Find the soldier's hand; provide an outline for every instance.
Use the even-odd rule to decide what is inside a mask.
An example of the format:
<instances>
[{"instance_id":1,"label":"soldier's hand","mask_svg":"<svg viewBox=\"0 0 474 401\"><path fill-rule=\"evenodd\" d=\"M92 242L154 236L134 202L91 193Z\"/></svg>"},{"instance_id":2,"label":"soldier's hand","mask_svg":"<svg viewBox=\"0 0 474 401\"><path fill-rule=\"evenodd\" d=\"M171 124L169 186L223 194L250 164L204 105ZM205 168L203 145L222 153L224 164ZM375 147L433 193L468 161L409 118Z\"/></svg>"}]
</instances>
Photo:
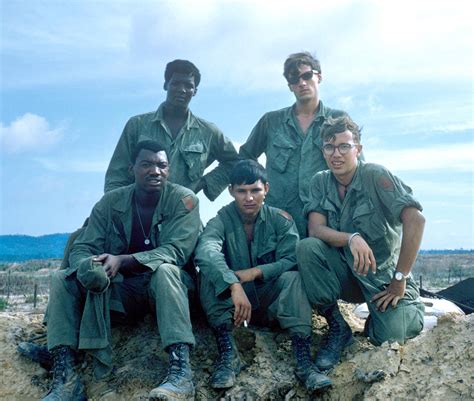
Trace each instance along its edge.
<instances>
[{"instance_id":1,"label":"soldier's hand","mask_svg":"<svg viewBox=\"0 0 474 401\"><path fill-rule=\"evenodd\" d=\"M258 278L262 277L262 272L259 268L255 267L253 268L252 268L241 270L234 271L235 275L239 278L241 284L242 283L253 281Z\"/></svg>"},{"instance_id":2,"label":"soldier's hand","mask_svg":"<svg viewBox=\"0 0 474 401\"><path fill-rule=\"evenodd\" d=\"M370 269L375 275L376 271L376 261L372 251L367 242L363 239L361 235L356 235L351 239L350 249L354 258L353 268L356 273L363 276L367 275Z\"/></svg>"},{"instance_id":3,"label":"soldier's hand","mask_svg":"<svg viewBox=\"0 0 474 401\"><path fill-rule=\"evenodd\" d=\"M250 322L251 315L252 309L251 304L248 299L242 286L240 283L233 283L230 287L232 301L234 305L235 309L234 316L234 325L239 326L245 321Z\"/></svg>"},{"instance_id":4,"label":"soldier's hand","mask_svg":"<svg viewBox=\"0 0 474 401\"><path fill-rule=\"evenodd\" d=\"M98 262L102 263L103 266L106 273L109 278L114 278L119 271L121 267L121 260L120 256L111 255L111 254L104 253L94 258L93 259L94 262Z\"/></svg>"},{"instance_id":5,"label":"soldier's hand","mask_svg":"<svg viewBox=\"0 0 474 401\"><path fill-rule=\"evenodd\" d=\"M376 308L381 311L384 312L390 304L394 307L396 307L400 299L404 298L406 286L406 280L399 281L394 279L392 279L387 289L380 292L372 297L371 302L376 302Z\"/></svg>"}]
</instances>

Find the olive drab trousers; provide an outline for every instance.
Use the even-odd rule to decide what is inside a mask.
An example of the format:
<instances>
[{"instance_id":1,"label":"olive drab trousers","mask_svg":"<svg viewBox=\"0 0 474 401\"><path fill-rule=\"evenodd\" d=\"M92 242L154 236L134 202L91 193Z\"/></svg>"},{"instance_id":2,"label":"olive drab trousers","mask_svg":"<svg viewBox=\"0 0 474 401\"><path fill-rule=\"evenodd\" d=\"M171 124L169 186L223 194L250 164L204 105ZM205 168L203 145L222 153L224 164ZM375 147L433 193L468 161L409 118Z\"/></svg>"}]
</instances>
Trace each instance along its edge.
<instances>
[{"instance_id":1,"label":"olive drab trousers","mask_svg":"<svg viewBox=\"0 0 474 401\"><path fill-rule=\"evenodd\" d=\"M383 312L377 310L374 303L370 302L371 298L376 294L384 290L393 277L395 266L386 264L387 269L378 269L376 273L369 272L365 277L356 274L343 258L337 248L331 247L321 240L316 238L306 238L297 244L297 257L299 269L310 303L315 306L325 306L335 303L339 299L349 302L356 303L367 302L370 314L366 326L365 333L375 345L379 345L386 341L396 341L402 344L408 339L417 336L423 328L423 322L424 306L420 299L416 285L410 277L407 281L405 296L394 309L391 305Z\"/></svg>"},{"instance_id":2,"label":"olive drab trousers","mask_svg":"<svg viewBox=\"0 0 474 401\"><path fill-rule=\"evenodd\" d=\"M112 321L132 323L141 319L149 310L155 310L163 349L172 344L179 343L195 344L190 318L188 295L188 291L194 289L194 284L187 273L175 265L164 263L156 271L124 277L123 281L110 284L114 287L113 294L108 301L109 310L103 310L104 314L112 312ZM101 339L87 334L97 332L96 321L84 318L88 311L83 309L88 292L80 283L75 272L68 274L68 270L58 270L52 278L50 297L46 318L48 329L48 349L61 345L66 345L76 349L81 349L81 342L87 344L85 348L101 348Z\"/></svg>"},{"instance_id":3,"label":"olive drab trousers","mask_svg":"<svg viewBox=\"0 0 474 401\"><path fill-rule=\"evenodd\" d=\"M251 322L265 326L277 321L282 329L287 329L291 335L296 334L307 336L311 334L311 307L305 294L301 278L297 271L286 271L274 280L256 285L259 307L252 312ZM200 293L201 303L206 314L210 325L214 328L222 324L232 325L233 320L234 306L229 293L216 297L212 282L205 277L201 277Z\"/></svg>"}]
</instances>

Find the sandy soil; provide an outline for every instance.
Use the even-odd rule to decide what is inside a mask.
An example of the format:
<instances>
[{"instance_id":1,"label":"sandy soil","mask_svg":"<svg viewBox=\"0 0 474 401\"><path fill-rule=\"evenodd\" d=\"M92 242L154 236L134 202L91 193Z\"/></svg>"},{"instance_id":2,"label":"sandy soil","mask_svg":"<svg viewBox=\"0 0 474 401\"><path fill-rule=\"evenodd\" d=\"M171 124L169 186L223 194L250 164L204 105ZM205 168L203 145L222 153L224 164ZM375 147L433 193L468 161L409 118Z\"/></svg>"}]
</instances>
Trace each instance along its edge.
<instances>
[{"instance_id":1,"label":"sandy soil","mask_svg":"<svg viewBox=\"0 0 474 401\"><path fill-rule=\"evenodd\" d=\"M447 315L439 319L438 326L401 346L397 344L385 344L376 348L360 335L364 322L351 314L352 306L343 304L342 310L357 335L355 343L344 355L341 363L329 374L335 385L326 393L309 395L298 383L293 374L293 361L290 341L285 333L252 328L236 330L235 335L247 367L238 377L238 382L234 388L218 393L207 386L216 351L214 339L209 329L202 323L195 323L195 329L198 344L192 355L197 400L306 400L310 399L333 400L474 400L474 315ZM93 380L91 368L86 359L80 368L90 400L146 400L148 392L159 383L166 373L167 355L160 348L160 341L152 319L148 318L137 327L115 328L113 334L115 372L108 378L100 382ZM19 356L16 351L17 344L43 332L41 311L0 312L0 400L39 400L46 392L51 379L48 372L39 366ZM314 352L325 330L324 320L314 315ZM382 375L379 370L383 370L385 377L380 381L371 381Z\"/></svg>"}]
</instances>

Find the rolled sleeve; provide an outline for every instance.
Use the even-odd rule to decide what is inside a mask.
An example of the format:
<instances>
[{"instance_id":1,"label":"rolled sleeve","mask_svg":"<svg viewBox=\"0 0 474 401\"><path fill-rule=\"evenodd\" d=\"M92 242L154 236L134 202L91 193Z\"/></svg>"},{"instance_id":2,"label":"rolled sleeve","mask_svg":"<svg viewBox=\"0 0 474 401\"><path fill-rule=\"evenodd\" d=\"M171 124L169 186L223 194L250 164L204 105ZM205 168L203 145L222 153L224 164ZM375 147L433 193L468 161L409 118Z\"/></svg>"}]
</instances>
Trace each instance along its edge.
<instances>
[{"instance_id":1,"label":"rolled sleeve","mask_svg":"<svg viewBox=\"0 0 474 401\"><path fill-rule=\"evenodd\" d=\"M322 201L324 197L324 189L323 174L317 173L311 180L309 191L309 200L304 206L303 213L306 218L310 212L316 212L326 216L327 212L322 206Z\"/></svg>"},{"instance_id":2,"label":"rolled sleeve","mask_svg":"<svg viewBox=\"0 0 474 401\"><path fill-rule=\"evenodd\" d=\"M107 203L103 197L94 207L92 211L87 225L74 242L69 257L69 266L75 270L79 269L86 270L90 269L91 263L93 257L104 253L107 233Z\"/></svg>"},{"instance_id":3,"label":"rolled sleeve","mask_svg":"<svg viewBox=\"0 0 474 401\"><path fill-rule=\"evenodd\" d=\"M133 180L129 173L129 166L131 162L131 152L136 143L138 128L138 120L135 116L129 119L124 128L121 136L117 144L106 172L105 177L104 192L108 192L114 189L122 187L131 184Z\"/></svg>"},{"instance_id":4,"label":"rolled sleeve","mask_svg":"<svg viewBox=\"0 0 474 401\"><path fill-rule=\"evenodd\" d=\"M258 266L262 272L264 281L271 281L278 277L285 272L290 270L296 267L296 255L295 253L296 245L299 239L299 235L294 221L289 219L278 213L277 212L276 220L277 236L278 240L275 252L275 262L261 265Z\"/></svg>"},{"instance_id":5,"label":"rolled sleeve","mask_svg":"<svg viewBox=\"0 0 474 401\"><path fill-rule=\"evenodd\" d=\"M266 151L267 145L268 119L268 116L266 113L259 121L253 129L246 142L240 147L239 151L239 155L241 159L250 159L257 160L262 153Z\"/></svg>"},{"instance_id":6,"label":"rolled sleeve","mask_svg":"<svg viewBox=\"0 0 474 401\"><path fill-rule=\"evenodd\" d=\"M379 170L373 175L375 181L374 184L378 197L384 206L389 219L398 223L401 223L401 214L403 209L407 207L413 207L421 211L423 210L422 205L413 197L411 188L394 175L384 167L379 166Z\"/></svg>"},{"instance_id":7,"label":"rolled sleeve","mask_svg":"<svg viewBox=\"0 0 474 401\"><path fill-rule=\"evenodd\" d=\"M240 282L237 277L227 264L223 250L223 246L225 239L225 231L223 222L218 215L209 221L199 239L195 254L195 260L202 274L208 278L213 283L215 290L215 295L218 296L228 289L231 284Z\"/></svg>"},{"instance_id":8,"label":"rolled sleeve","mask_svg":"<svg viewBox=\"0 0 474 401\"><path fill-rule=\"evenodd\" d=\"M202 177L205 182L203 192L212 201L216 199L229 184L229 175L238 156L237 152L232 142L228 138L224 136L222 132L215 127L212 134L212 143L209 162L216 160L219 162L218 166Z\"/></svg>"}]
</instances>

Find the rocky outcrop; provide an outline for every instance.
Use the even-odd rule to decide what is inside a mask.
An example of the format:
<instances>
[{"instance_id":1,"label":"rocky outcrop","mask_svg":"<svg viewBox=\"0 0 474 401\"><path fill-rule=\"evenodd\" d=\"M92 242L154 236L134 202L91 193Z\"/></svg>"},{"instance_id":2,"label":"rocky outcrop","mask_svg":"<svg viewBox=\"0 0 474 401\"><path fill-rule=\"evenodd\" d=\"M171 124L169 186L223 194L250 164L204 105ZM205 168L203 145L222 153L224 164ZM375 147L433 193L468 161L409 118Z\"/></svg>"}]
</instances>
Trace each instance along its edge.
<instances>
[{"instance_id":1,"label":"rocky outcrop","mask_svg":"<svg viewBox=\"0 0 474 401\"><path fill-rule=\"evenodd\" d=\"M209 387L208 382L217 351L213 335L207 326L199 321L195 323L197 345L192 354L192 362L196 387L196 400L305 400L313 398L324 400L359 400L424 399L429 400L474 399L474 316L447 315L439 319L437 327L424 333L403 346L388 343L376 348L360 335L364 323L351 313L352 305L341 304L343 312L357 335L355 343L344 353L342 362L329 374L335 385L323 394L309 395L297 381L293 373L294 368L289 337L283 332L252 328L240 328L235 331L236 340L247 368L239 374L235 387L226 391L217 392ZM162 350L154 321L150 317L137 327L121 327L113 330L114 357L115 371L103 381L95 381L86 357L80 369L85 382L89 398L95 400L146 400L148 392L159 383L166 373L167 354ZM2 375L0 386L1 399L10 400L40 399L46 392L51 378L48 372L39 366L19 356L16 351L16 344L44 331L41 325L42 314L37 312L1 312L0 317L0 368ZM315 314L313 327L314 353L325 330L324 321Z\"/></svg>"}]
</instances>

